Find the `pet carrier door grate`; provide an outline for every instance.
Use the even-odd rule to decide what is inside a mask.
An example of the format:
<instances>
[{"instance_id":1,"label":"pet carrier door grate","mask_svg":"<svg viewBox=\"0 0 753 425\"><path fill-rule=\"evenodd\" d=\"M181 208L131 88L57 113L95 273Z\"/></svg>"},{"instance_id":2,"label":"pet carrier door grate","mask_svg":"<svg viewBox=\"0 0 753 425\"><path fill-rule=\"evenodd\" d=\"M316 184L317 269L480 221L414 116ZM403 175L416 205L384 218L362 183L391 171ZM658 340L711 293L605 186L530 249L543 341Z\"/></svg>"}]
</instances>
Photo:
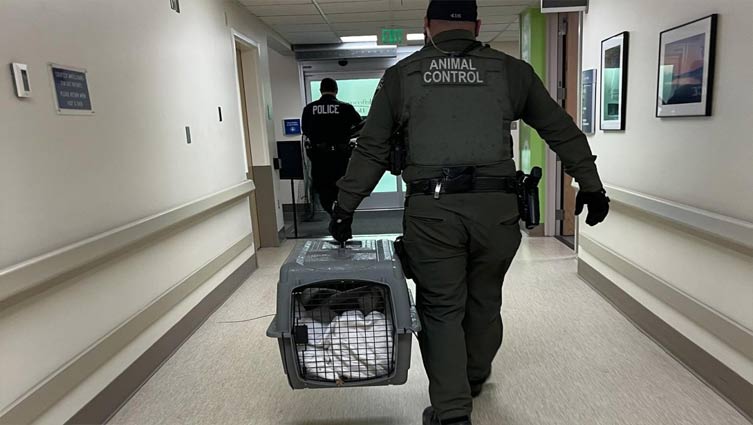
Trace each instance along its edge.
<instances>
[{"instance_id":1,"label":"pet carrier door grate","mask_svg":"<svg viewBox=\"0 0 753 425\"><path fill-rule=\"evenodd\" d=\"M421 329L400 263L396 257L390 240L359 240L351 243L344 249L327 241L307 241L297 245L281 269L277 293L277 313L266 334L278 340L283 368L293 389L349 387L405 384L410 364L412 335Z\"/></svg>"},{"instance_id":2,"label":"pet carrier door grate","mask_svg":"<svg viewBox=\"0 0 753 425\"><path fill-rule=\"evenodd\" d=\"M394 344L395 332L389 300L389 289L383 285L349 281L318 284L296 290L293 294L293 339L296 346L298 368L301 375L307 379L326 382L356 382L390 376L394 370Z\"/></svg>"}]
</instances>

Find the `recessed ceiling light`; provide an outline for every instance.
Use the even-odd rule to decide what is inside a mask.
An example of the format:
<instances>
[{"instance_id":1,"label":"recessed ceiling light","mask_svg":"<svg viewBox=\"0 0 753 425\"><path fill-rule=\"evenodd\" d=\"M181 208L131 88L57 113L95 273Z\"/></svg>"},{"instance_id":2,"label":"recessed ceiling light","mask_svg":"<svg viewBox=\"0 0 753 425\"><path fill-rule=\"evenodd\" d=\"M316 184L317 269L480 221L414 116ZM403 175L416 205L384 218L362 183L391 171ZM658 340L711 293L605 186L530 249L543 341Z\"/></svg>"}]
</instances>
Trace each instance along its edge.
<instances>
[{"instance_id":1,"label":"recessed ceiling light","mask_svg":"<svg viewBox=\"0 0 753 425\"><path fill-rule=\"evenodd\" d=\"M366 35L362 36L350 36L340 37L341 41L345 43L356 42L376 42L377 40L377 36L375 35Z\"/></svg>"},{"instance_id":2,"label":"recessed ceiling light","mask_svg":"<svg viewBox=\"0 0 753 425\"><path fill-rule=\"evenodd\" d=\"M423 41L425 38L424 34L420 33L412 33L407 35L407 40L410 41Z\"/></svg>"}]
</instances>

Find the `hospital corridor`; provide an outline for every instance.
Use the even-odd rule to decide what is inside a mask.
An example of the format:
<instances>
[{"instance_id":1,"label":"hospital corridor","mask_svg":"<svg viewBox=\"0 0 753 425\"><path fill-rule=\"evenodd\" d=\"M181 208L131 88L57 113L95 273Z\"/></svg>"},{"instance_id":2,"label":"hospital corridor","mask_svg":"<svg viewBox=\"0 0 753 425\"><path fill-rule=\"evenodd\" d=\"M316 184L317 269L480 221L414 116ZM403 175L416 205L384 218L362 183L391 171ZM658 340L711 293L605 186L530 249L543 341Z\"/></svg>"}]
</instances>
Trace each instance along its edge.
<instances>
[{"instance_id":1,"label":"hospital corridor","mask_svg":"<svg viewBox=\"0 0 753 425\"><path fill-rule=\"evenodd\" d=\"M753 425L753 167L753 0L0 0L0 161L0 425Z\"/></svg>"},{"instance_id":2,"label":"hospital corridor","mask_svg":"<svg viewBox=\"0 0 753 425\"><path fill-rule=\"evenodd\" d=\"M474 423L483 424L747 424L745 419L654 342L577 277L575 256L564 244L552 239L526 239L507 280L504 297L505 346L496 360L489 390L478 398ZM271 312L268 300L274 298L279 267L291 249L292 241L259 252L259 268L158 371L108 423L117 424L166 423L228 424L393 425L413 423L429 400L425 394L426 374L421 370L419 350L414 351L408 385L392 388L291 392L280 370L280 355L275 341L264 337Z\"/></svg>"}]
</instances>

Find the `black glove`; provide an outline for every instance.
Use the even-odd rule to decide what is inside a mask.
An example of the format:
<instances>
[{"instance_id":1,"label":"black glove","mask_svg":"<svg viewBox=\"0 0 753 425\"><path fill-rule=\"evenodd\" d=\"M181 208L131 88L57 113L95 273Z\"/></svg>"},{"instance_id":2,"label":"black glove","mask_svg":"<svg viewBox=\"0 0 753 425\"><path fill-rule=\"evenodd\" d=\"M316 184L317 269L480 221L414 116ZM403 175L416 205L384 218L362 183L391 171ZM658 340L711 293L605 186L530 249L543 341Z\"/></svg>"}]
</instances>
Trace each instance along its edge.
<instances>
[{"instance_id":1,"label":"black glove","mask_svg":"<svg viewBox=\"0 0 753 425\"><path fill-rule=\"evenodd\" d=\"M331 221L329 227L329 232L339 243L344 243L353 237L352 233L353 213L344 210L335 202L333 209Z\"/></svg>"},{"instance_id":2,"label":"black glove","mask_svg":"<svg viewBox=\"0 0 753 425\"><path fill-rule=\"evenodd\" d=\"M610 200L606 195L605 189L603 189L597 192L578 192L576 200L576 209L575 214L580 215L583 211L585 205L588 205L588 214L585 222L590 226L594 226L604 221L609 212L609 206Z\"/></svg>"}]
</instances>

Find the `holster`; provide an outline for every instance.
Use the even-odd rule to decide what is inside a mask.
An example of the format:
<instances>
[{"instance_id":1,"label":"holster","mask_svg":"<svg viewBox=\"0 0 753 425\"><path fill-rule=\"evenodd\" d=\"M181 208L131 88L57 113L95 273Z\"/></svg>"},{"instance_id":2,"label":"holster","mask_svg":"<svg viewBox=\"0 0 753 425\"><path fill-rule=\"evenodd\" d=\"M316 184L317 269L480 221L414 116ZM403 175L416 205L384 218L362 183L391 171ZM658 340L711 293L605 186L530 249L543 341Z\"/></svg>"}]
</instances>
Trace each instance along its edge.
<instances>
[{"instance_id":1,"label":"holster","mask_svg":"<svg viewBox=\"0 0 753 425\"><path fill-rule=\"evenodd\" d=\"M540 203L538 185L542 176L542 171L540 167L534 167L530 175L526 175L523 171L517 171L517 193L519 212L522 221L524 221L527 229L532 229L536 227L540 224Z\"/></svg>"},{"instance_id":2,"label":"holster","mask_svg":"<svg viewBox=\"0 0 753 425\"><path fill-rule=\"evenodd\" d=\"M396 254L400 261L404 274L407 279L414 279L414 275L410 267L409 260L405 247L404 243L403 236L399 236L393 243Z\"/></svg>"},{"instance_id":3,"label":"holster","mask_svg":"<svg viewBox=\"0 0 753 425\"><path fill-rule=\"evenodd\" d=\"M407 147L405 141L403 130L397 130L392 136L390 140L390 145L389 168L391 174L397 176L401 175L406 166L407 160Z\"/></svg>"}]
</instances>

